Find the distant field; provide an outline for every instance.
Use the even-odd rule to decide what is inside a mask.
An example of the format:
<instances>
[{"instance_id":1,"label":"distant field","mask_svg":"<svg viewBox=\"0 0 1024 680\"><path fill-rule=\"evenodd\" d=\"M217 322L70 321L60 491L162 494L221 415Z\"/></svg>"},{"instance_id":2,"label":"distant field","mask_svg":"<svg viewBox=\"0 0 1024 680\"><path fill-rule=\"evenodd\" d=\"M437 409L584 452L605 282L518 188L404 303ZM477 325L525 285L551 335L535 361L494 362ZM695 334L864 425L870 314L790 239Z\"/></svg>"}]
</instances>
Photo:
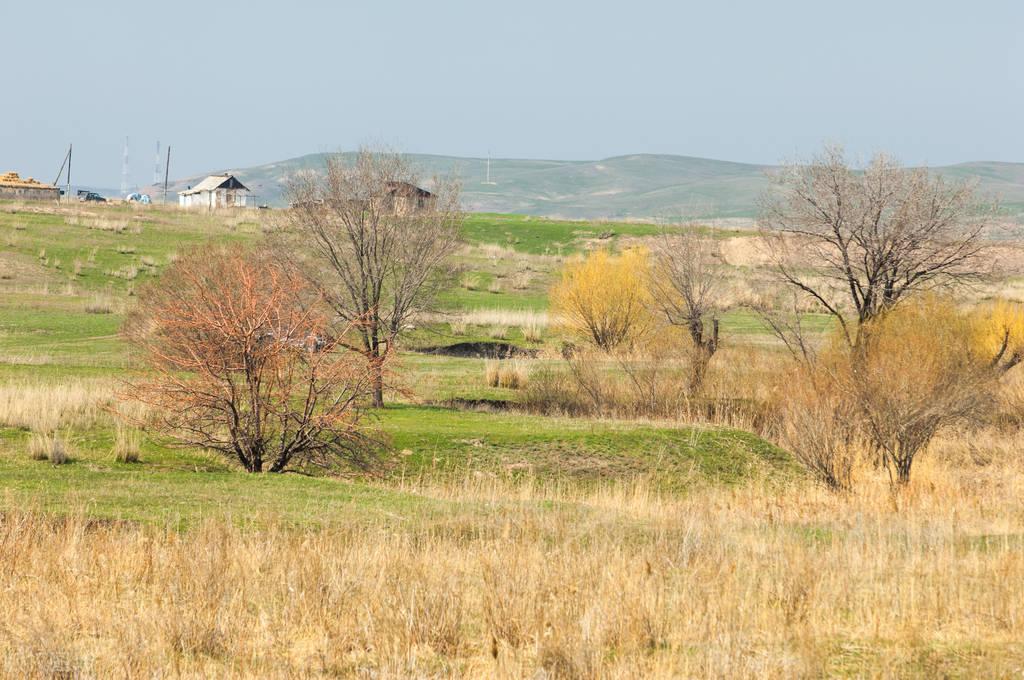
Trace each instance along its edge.
<instances>
[{"instance_id":1,"label":"distant field","mask_svg":"<svg viewBox=\"0 0 1024 680\"><path fill-rule=\"evenodd\" d=\"M253 211L212 217L156 208L147 210L122 206L53 208L7 204L0 207L0 235L6 244L0 264L0 381L38 381L59 386L68 380L101 381L100 393L107 396L131 365L130 352L117 333L125 313L134 303L134 290L154 279L184 249L211 241L255 241L266 216ZM473 470L574 478L580 482L624 475L647 475L673 486L672 479L737 481L754 461L778 456L750 435L626 425L589 425L525 416L475 414L444 408L407 405L381 411L378 422L396 450L407 451L396 463L401 474L467 474ZM523 314L544 314L548 291L564 258L590 247L616 247L624 239L641 239L658 234L660 227L649 224L564 222L517 216L467 215L464 234L467 245L457 259L463 270L459 283L440 299L448 316L418 328L409 335L409 348L442 346L460 342L507 342L557 352L559 337L544 319L539 340L526 340ZM75 462L55 470L15 456L5 463L9 490L45 499L52 508L63 494L93 493L95 510L106 516L123 512L126 517L165 516L164 504L175 492L159 493L162 484L173 490L201 470L228 476L209 478L212 490L243 483L221 462L148 441L142 466L119 465L107 460L112 438L110 419L100 416L94 424L66 432ZM425 355L408 351L397 364L417 403L516 402L517 391L485 385L483 359ZM738 310L724 318L722 329L738 338L766 333L757 318ZM13 453L25 445L24 430L6 429L3 448ZM454 331L454 319L466 316L494 321ZM206 508L201 496L171 506ZM111 489L96 487L110 471ZM144 499L149 492L157 494L150 509ZM286 482L301 490L302 480Z\"/></svg>"},{"instance_id":2,"label":"distant field","mask_svg":"<svg viewBox=\"0 0 1024 680\"><path fill-rule=\"evenodd\" d=\"M1024 666L1024 473L1019 432L943 433L902 494L895 494L878 469L864 469L863 482L847 494L828 493L779 446L769 408L788 399L784 353L759 316L739 302L721 317L722 346L709 368L707 396L685 396L673 358L630 364L638 394L682 395L676 411L655 417L528 410L526 396L541 376L589 370L623 377L627 371L610 358L569 364L562 352L568 337L548 312L548 294L567 259L595 247L618 249L655 237L658 225L627 222L566 222L513 215L469 214L455 280L439 301L441 309L415 320L393 365L397 387L368 418L382 455L370 468L249 476L223 458L143 434L136 463L115 461L116 424L110 409L126 375L140 369L118 331L141 286L153 281L187 248L217 242L257 242L265 228L266 211L201 215L160 208L0 205L0 562L0 675L6 677L377 677L381 678L1012 677ZM747 231L708 230L729 246L720 270L738 287L762 274ZM31 440L44 431L59 436L71 460L58 466L31 456ZM502 387L488 378L495 367L516 371L524 384ZM829 330L828 317L807 313L803 323L815 338ZM972 294L1019 290L1016 278Z\"/></svg>"}]
</instances>

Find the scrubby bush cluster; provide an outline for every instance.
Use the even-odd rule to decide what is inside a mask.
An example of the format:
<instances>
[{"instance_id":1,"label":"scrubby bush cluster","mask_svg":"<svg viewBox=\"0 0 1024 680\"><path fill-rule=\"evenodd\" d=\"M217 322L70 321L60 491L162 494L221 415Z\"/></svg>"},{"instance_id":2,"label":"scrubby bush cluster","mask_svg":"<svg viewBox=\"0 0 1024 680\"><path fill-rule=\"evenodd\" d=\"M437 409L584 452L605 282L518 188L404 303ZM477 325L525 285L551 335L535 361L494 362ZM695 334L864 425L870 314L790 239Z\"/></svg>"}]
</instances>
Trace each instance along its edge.
<instances>
[{"instance_id":1,"label":"scrubby bush cluster","mask_svg":"<svg viewBox=\"0 0 1024 680\"><path fill-rule=\"evenodd\" d=\"M856 468L865 463L886 469L895 484L909 481L914 460L942 429L977 427L996 418L1000 377L1024 359L1024 313L1019 305L1002 299L975 309L956 304L951 294L955 287L984 278L990 265L983 236L988 213L978 207L968 186L952 185L879 156L863 173L852 170L838 150L829 149L819 160L780 173L778 190L766 200L761 238L777 293L793 292L793 312L776 301L750 305L790 352L766 379L772 388L758 396L708 376L722 342L719 319L731 300L714 237L689 229L666 229L651 249L633 248L617 254L601 250L569 263L551 293L552 315L570 342L563 348L564 365L532 376L525 403L536 410L637 417L722 417L722 411L784 444L808 469L832 488L850 489ZM835 324L823 340L810 338L802 326L808 309L829 316Z\"/></svg>"}]
</instances>

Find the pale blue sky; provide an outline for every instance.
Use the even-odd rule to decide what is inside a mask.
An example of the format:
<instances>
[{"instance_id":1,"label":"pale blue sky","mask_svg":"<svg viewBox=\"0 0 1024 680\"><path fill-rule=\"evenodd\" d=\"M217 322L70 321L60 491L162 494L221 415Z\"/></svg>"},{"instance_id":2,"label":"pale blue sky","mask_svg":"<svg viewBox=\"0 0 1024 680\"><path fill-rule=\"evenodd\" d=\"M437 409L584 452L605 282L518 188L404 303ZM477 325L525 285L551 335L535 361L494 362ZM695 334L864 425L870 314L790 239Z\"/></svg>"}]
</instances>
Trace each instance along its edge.
<instances>
[{"instance_id":1,"label":"pale blue sky","mask_svg":"<svg viewBox=\"0 0 1024 680\"><path fill-rule=\"evenodd\" d=\"M0 0L0 55L4 61L0 106L0 166L52 181L68 142L75 142L75 181L118 187L124 135L132 139L132 181L144 184L152 179L155 140L172 145L172 177L273 161L316 151L350 149L362 143L385 143L405 151L460 155L591 159L636 152L670 153L767 163L810 154L825 141L842 142L856 156L887 149L909 163L943 164L971 160L1024 160L1024 2L1017 0L698 1L513 1L355 2L191 0L157 3Z\"/></svg>"}]
</instances>

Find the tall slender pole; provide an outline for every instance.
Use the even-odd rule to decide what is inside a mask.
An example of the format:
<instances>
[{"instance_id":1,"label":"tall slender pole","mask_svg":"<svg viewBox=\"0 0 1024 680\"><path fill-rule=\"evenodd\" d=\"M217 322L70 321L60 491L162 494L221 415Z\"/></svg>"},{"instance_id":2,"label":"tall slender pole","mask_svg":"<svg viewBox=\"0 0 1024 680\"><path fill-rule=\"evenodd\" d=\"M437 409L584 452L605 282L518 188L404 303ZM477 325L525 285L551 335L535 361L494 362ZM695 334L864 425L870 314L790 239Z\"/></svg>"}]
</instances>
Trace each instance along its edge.
<instances>
[{"instance_id":1,"label":"tall slender pole","mask_svg":"<svg viewBox=\"0 0 1024 680\"><path fill-rule=\"evenodd\" d=\"M69 147L67 161L66 194L68 198L68 202L72 201L71 200L71 169L72 153L73 145L69 143Z\"/></svg>"},{"instance_id":2,"label":"tall slender pole","mask_svg":"<svg viewBox=\"0 0 1024 680\"><path fill-rule=\"evenodd\" d=\"M163 194L162 203L166 204L167 195L168 187L169 167L171 148L168 144L167 150L167 154L165 168L165 172L163 190Z\"/></svg>"}]
</instances>

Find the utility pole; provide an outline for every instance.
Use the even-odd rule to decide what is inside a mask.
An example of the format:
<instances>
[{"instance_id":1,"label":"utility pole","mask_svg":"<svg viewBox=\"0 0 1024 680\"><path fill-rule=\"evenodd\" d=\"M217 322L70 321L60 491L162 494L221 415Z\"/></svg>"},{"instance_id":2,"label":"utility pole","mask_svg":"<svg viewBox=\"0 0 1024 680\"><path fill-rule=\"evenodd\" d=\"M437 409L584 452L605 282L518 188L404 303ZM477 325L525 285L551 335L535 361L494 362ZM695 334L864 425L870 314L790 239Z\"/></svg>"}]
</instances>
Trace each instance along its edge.
<instances>
[{"instance_id":1,"label":"utility pole","mask_svg":"<svg viewBox=\"0 0 1024 680\"><path fill-rule=\"evenodd\" d=\"M67 183L65 195L67 195L70 202L70 165L72 149L72 145L69 143L69 148L58 171L58 173L53 183L54 186L58 186L66 166L67 170ZM60 202L59 195L58 196L58 203Z\"/></svg>"},{"instance_id":2,"label":"utility pole","mask_svg":"<svg viewBox=\"0 0 1024 680\"><path fill-rule=\"evenodd\" d=\"M167 195L168 187L169 167L171 148L169 144L167 148L167 153L165 169L163 189L163 194L162 203L166 204Z\"/></svg>"}]
</instances>

